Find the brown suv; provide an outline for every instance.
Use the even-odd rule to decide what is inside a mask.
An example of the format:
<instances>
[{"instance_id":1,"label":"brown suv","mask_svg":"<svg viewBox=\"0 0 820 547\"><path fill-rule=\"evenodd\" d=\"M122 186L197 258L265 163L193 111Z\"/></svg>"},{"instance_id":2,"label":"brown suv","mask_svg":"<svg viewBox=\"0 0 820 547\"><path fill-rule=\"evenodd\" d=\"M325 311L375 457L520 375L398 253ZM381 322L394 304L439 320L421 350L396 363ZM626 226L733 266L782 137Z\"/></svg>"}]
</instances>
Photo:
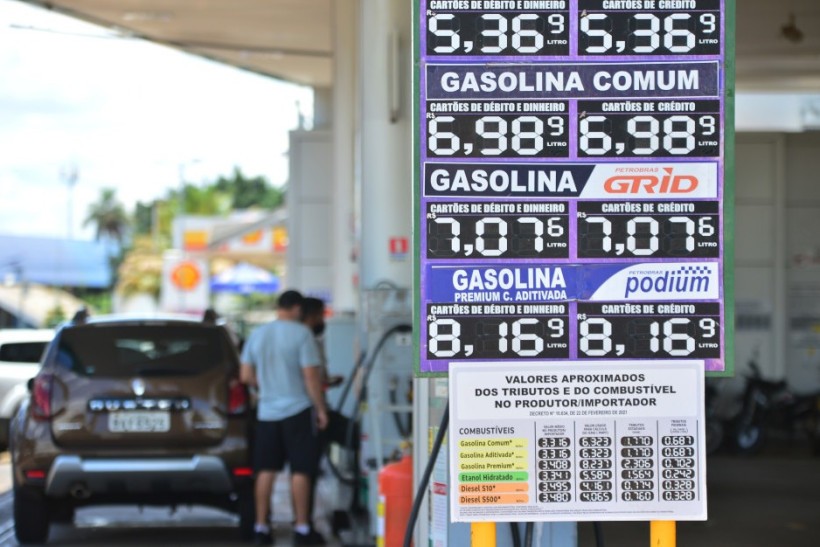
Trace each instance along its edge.
<instances>
[{"instance_id":1,"label":"brown suv","mask_svg":"<svg viewBox=\"0 0 820 547\"><path fill-rule=\"evenodd\" d=\"M250 538L253 528L252 472L248 446L249 401L245 387L238 381L238 355L226 329L211 323L176 319L88 318L81 316L59 330L44 355L42 369L30 384L31 395L13 420L10 440L13 468L15 532L20 543L44 543L52 521L71 521L75 508L85 505L112 504L172 505L193 503L214 506L238 513L242 538Z\"/></svg>"}]
</instances>

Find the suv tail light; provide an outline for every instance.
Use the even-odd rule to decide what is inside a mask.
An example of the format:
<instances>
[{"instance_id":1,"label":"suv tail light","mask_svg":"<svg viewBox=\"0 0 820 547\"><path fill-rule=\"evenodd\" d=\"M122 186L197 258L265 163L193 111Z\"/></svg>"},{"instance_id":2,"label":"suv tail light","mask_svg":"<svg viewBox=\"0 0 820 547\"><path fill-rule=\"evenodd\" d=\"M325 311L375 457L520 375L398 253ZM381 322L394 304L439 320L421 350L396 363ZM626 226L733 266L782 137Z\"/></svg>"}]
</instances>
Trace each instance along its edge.
<instances>
[{"instance_id":1,"label":"suv tail light","mask_svg":"<svg viewBox=\"0 0 820 547\"><path fill-rule=\"evenodd\" d=\"M248 395L246 386L234 377L229 383L228 406L228 411L229 415L239 415L245 413L248 408Z\"/></svg>"},{"instance_id":2,"label":"suv tail light","mask_svg":"<svg viewBox=\"0 0 820 547\"><path fill-rule=\"evenodd\" d=\"M34 419L43 421L48 420L52 417L52 406L51 401L53 378L52 374L42 373L36 376L33 383L32 392L32 415Z\"/></svg>"}]
</instances>

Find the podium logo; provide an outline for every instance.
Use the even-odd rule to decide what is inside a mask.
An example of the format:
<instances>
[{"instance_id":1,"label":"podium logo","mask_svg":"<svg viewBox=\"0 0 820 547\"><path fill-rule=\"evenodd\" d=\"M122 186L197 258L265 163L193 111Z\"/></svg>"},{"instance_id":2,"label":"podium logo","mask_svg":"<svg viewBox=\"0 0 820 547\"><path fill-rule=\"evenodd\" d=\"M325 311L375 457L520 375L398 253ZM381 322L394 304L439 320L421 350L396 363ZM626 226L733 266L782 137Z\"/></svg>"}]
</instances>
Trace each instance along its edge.
<instances>
[{"instance_id":1,"label":"podium logo","mask_svg":"<svg viewBox=\"0 0 820 547\"><path fill-rule=\"evenodd\" d=\"M632 295L660 295L677 294L691 297L700 295L705 296L709 293L712 270L709 265L699 266L686 265L673 270L650 272L636 272L632 275L627 276L625 285L624 298L628 298Z\"/></svg>"}]
</instances>

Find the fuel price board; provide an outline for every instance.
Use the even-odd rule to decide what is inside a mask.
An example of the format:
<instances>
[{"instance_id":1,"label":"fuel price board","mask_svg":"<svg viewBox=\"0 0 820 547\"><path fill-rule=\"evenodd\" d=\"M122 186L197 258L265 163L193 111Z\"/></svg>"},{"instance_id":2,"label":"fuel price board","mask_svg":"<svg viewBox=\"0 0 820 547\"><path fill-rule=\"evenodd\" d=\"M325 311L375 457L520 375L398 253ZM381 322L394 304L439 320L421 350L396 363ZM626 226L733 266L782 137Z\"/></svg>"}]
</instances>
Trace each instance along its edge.
<instances>
[{"instance_id":1,"label":"fuel price board","mask_svg":"<svg viewBox=\"0 0 820 547\"><path fill-rule=\"evenodd\" d=\"M732 266L726 263L733 179L726 162L727 144L734 137L730 114L732 74L725 69L732 53L733 0L420 0L416 2L416 163L417 304L415 313L420 374L446 373L451 365L489 360L515 367L528 362L552 361L593 362L602 360L644 363L698 360L708 372L732 373L730 309ZM582 446L586 468L583 483L572 487L581 498L604 501L606 486L622 480L625 497L640 500L647 497L637 441L624 436L626 445ZM592 449L619 451L637 467L619 478L598 468ZM538 498L564 498L559 458L545 458L545 477ZM690 495L654 491L655 499ZM663 446L656 438L652 450L657 453ZM597 443L593 434L578 442Z\"/></svg>"}]
</instances>

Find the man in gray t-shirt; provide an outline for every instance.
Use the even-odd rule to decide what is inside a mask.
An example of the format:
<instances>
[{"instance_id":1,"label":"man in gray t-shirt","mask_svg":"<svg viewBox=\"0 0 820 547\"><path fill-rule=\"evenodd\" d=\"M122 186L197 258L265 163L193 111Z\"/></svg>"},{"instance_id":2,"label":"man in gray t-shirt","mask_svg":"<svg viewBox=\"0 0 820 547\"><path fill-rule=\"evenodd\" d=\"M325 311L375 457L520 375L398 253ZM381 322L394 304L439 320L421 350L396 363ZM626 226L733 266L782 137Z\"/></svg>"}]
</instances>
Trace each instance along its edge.
<instances>
[{"instance_id":1,"label":"man in gray t-shirt","mask_svg":"<svg viewBox=\"0 0 820 547\"><path fill-rule=\"evenodd\" d=\"M272 542L268 519L271 497L276 474L288 463L291 471L291 485L295 510L294 542L298 545L324 545L322 537L312 529L308 520L311 487L320 448L318 432L326 427L328 418L322 387L323 377L320 358L312 332L299 322L302 295L295 291L285 291L279 298L277 306L277 320L262 326L253 331L243 347L241 376L244 383L258 388L259 395L254 452L256 517L255 538L257 544L267 544Z\"/></svg>"}]
</instances>

